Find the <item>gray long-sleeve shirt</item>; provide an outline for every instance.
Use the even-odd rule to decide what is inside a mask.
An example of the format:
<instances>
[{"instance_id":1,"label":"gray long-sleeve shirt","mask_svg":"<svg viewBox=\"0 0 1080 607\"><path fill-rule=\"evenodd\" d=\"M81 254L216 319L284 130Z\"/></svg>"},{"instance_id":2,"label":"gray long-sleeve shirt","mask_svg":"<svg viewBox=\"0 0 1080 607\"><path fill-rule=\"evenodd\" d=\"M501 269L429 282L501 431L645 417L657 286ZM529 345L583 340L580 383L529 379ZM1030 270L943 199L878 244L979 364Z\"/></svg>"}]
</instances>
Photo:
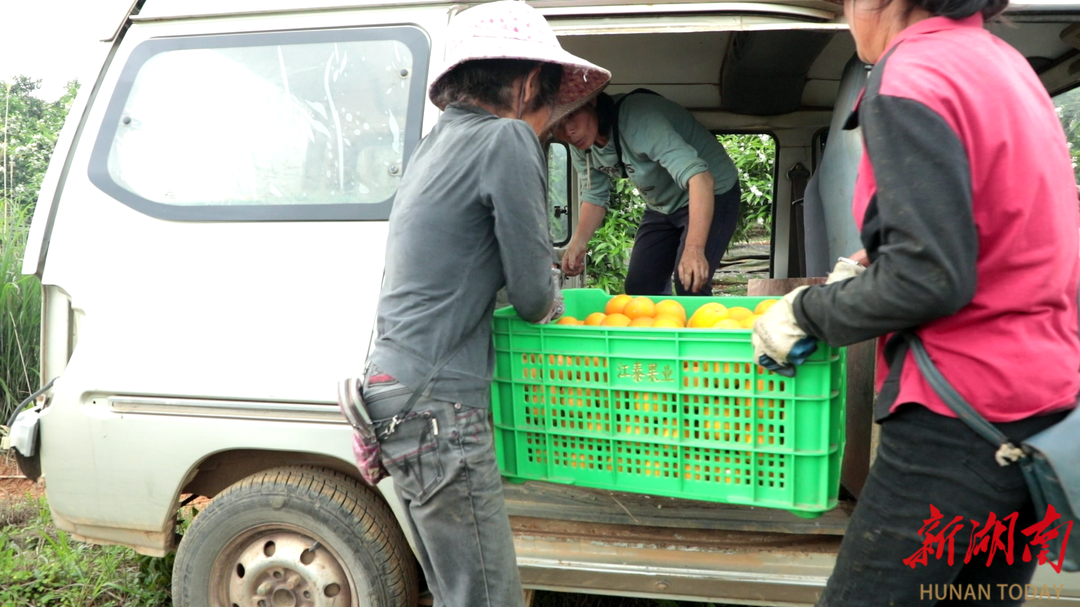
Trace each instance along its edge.
<instances>
[{"instance_id":1,"label":"gray long-sleeve shirt","mask_svg":"<svg viewBox=\"0 0 1080 607\"><path fill-rule=\"evenodd\" d=\"M463 346L432 380L430 397L475 406L489 406L494 356L491 335L491 321L497 291L505 285L510 302L524 319L535 322L545 316L553 303L554 291L551 275L552 256L546 208L547 171L543 151L531 127L524 121L500 118L480 108L450 106L416 150L399 187L390 219L384 282L378 307L378 336L372 356L373 365L415 390L436 363L464 341Z\"/></svg>"}]
</instances>

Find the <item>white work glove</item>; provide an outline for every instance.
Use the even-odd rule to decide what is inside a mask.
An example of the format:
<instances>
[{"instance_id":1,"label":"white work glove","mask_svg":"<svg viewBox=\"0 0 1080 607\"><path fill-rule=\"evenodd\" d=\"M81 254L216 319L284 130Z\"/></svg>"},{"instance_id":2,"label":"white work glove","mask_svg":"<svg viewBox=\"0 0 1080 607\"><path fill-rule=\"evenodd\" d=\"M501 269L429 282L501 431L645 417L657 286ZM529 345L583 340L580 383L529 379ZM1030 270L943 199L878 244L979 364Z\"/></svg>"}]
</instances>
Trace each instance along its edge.
<instances>
[{"instance_id":1,"label":"white work glove","mask_svg":"<svg viewBox=\"0 0 1080 607\"><path fill-rule=\"evenodd\" d=\"M844 257L840 257L835 265L833 270L827 277L826 284L831 284L855 277L864 272L866 268L854 260Z\"/></svg>"},{"instance_id":2,"label":"white work glove","mask_svg":"<svg viewBox=\"0 0 1080 607\"><path fill-rule=\"evenodd\" d=\"M752 342L755 360L760 362L762 354L783 366L788 363L788 356L795 344L808 336L799 326L793 311L793 303L798 294L809 287L801 286L790 292L767 310L753 325Z\"/></svg>"},{"instance_id":3,"label":"white work glove","mask_svg":"<svg viewBox=\"0 0 1080 607\"><path fill-rule=\"evenodd\" d=\"M562 278L562 274L560 268L552 268L551 273L554 289L554 299L552 307L548 314L535 324L547 324L561 317L565 311L565 304L561 288Z\"/></svg>"}]
</instances>

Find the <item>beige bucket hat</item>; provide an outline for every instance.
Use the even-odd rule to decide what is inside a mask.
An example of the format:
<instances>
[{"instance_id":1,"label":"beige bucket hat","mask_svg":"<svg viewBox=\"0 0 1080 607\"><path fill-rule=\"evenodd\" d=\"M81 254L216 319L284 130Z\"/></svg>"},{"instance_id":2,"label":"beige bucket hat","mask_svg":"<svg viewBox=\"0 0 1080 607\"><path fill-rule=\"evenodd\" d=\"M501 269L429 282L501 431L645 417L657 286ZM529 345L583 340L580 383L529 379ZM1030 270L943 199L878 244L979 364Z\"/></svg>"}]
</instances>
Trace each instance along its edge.
<instances>
[{"instance_id":1,"label":"beige bucket hat","mask_svg":"<svg viewBox=\"0 0 1080 607\"><path fill-rule=\"evenodd\" d=\"M555 110L550 121L554 124L586 103L601 91L611 78L610 72L563 50L552 28L536 9L518 0L501 0L470 8L455 16L449 26L445 61L442 69L429 90L429 98L437 105L433 95L437 83L456 66L467 61L485 59L522 59L561 64L564 69Z\"/></svg>"}]
</instances>

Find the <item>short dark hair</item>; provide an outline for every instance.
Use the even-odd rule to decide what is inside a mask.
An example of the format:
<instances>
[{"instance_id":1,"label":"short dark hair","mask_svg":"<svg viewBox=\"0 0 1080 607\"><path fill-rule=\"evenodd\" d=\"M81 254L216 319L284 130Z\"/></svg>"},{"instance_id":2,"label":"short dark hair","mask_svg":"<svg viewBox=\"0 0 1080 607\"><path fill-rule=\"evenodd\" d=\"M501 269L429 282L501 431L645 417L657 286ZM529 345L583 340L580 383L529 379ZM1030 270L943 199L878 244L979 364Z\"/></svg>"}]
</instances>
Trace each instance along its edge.
<instances>
[{"instance_id":1,"label":"short dark hair","mask_svg":"<svg viewBox=\"0 0 1080 607\"><path fill-rule=\"evenodd\" d=\"M503 111L514 108L517 89L512 86L515 81L526 76L537 67L541 67L539 77L540 91L527 111L535 111L541 107L555 104L562 77L563 67L554 63L515 59L483 59L464 62L455 67L437 82L432 96L436 104L443 107L454 104L484 104Z\"/></svg>"},{"instance_id":2,"label":"short dark hair","mask_svg":"<svg viewBox=\"0 0 1080 607\"><path fill-rule=\"evenodd\" d=\"M615 117L615 106L613 98L608 93L600 93L597 98L595 109L597 117L598 132L605 137L610 137L612 127Z\"/></svg>"},{"instance_id":3,"label":"short dark hair","mask_svg":"<svg viewBox=\"0 0 1080 607\"><path fill-rule=\"evenodd\" d=\"M969 17L977 13L981 13L985 19L990 19L1002 13L1008 6L1010 0L908 0L912 5L923 9L935 16L941 16L957 20Z\"/></svg>"}]
</instances>

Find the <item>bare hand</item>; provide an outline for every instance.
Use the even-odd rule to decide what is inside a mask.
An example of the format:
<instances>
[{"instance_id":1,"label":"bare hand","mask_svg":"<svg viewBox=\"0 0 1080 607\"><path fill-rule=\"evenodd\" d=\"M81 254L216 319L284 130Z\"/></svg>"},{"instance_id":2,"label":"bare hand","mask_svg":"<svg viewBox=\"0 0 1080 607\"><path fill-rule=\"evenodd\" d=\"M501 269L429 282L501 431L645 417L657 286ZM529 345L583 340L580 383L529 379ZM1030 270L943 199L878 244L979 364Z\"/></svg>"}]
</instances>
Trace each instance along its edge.
<instances>
[{"instance_id":1,"label":"bare hand","mask_svg":"<svg viewBox=\"0 0 1080 607\"><path fill-rule=\"evenodd\" d=\"M702 248L686 246L684 250L678 268L678 276L683 287L692 293L697 293L705 286L711 282L712 277L709 272L709 265Z\"/></svg>"},{"instance_id":2,"label":"bare hand","mask_svg":"<svg viewBox=\"0 0 1080 607\"><path fill-rule=\"evenodd\" d=\"M562 271L567 276L576 276L582 273L584 269L584 260L587 250L585 246L577 243L572 240L568 246L562 258Z\"/></svg>"},{"instance_id":3,"label":"bare hand","mask_svg":"<svg viewBox=\"0 0 1080 607\"><path fill-rule=\"evenodd\" d=\"M859 264L867 268L870 264L870 261L866 253L866 249L862 249L848 256L848 258L859 263Z\"/></svg>"}]
</instances>

